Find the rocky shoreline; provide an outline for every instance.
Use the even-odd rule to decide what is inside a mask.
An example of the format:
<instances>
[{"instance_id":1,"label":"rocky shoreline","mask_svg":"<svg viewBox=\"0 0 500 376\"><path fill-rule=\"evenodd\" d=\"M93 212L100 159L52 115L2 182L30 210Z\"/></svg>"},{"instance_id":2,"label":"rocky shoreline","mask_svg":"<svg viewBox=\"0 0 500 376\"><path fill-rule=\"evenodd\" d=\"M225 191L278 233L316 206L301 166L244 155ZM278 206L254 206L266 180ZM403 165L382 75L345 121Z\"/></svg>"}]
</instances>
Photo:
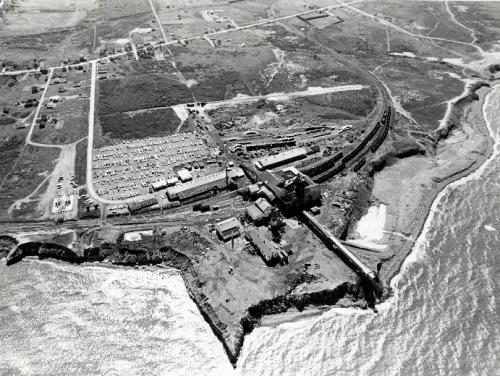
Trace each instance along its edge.
<instances>
[{"instance_id":1,"label":"rocky shoreline","mask_svg":"<svg viewBox=\"0 0 500 376\"><path fill-rule=\"evenodd\" d=\"M179 270L189 293L202 315L222 344L232 364L236 364L246 334L250 333L263 317L293 310L301 311L311 307L336 306L355 306L359 308L367 308L375 302L368 302L365 286L347 281L339 283L331 288L301 293L294 293L293 288L272 298L260 300L256 303L246 307L237 329L228 329L228 324L220 318L202 287L204 283L193 265L192 259L168 244L147 244L139 248L125 244L119 235L116 242L105 240L99 241L97 245L92 241L82 248L74 247L75 237L88 238L89 234L77 234L56 236L53 241L50 236L34 241L21 242L12 236L0 236L0 257L7 257L7 265L20 261L23 257L34 256L41 258L52 258L72 263L99 262L110 262L117 265L129 266L162 264ZM476 154L475 160L464 167L459 168L445 176L435 177L432 191L427 194L425 201L420 203L423 215L419 215L409 235L409 239L417 239L423 228L434 200L446 186L477 169L491 155L493 142L483 121L475 130L483 135L482 152ZM394 248L394 257L384 263L381 273L381 280L387 284L400 270L404 261L413 248L414 241L399 239L398 243L389 245ZM481 110L487 93L486 89L480 89L479 98L473 98L478 87L467 97L458 101L454 110L456 120L461 117L471 104L476 107L472 111L477 111L477 106ZM397 159L421 154L417 149L403 156L391 156ZM441 135L441 141L446 139L457 125L451 125L446 133Z\"/></svg>"},{"instance_id":2,"label":"rocky shoreline","mask_svg":"<svg viewBox=\"0 0 500 376\"><path fill-rule=\"evenodd\" d=\"M389 283L396 275L400 273L403 263L406 258L412 251L416 240L421 234L434 202L440 193L450 184L472 173L476 170L489 158L493 151L493 141L490 135L484 119L480 122L474 122L474 132L476 132L476 136L481 138L481 151L473 151L475 158L464 166L458 166L455 170L451 169L447 175L432 178L433 183L431 191L427 193L425 200L419 202L421 212L426 214L418 217L406 239L399 238L397 244L391 245L397 247L394 251L395 256L385 264L381 271L381 279ZM470 93L455 102L450 121L445 130L440 132L438 142L444 142L453 131L460 128L469 115L477 120L478 114L482 119L482 110L485 99L490 90L485 88L491 86L488 84L476 85L471 89Z\"/></svg>"},{"instance_id":3,"label":"rocky shoreline","mask_svg":"<svg viewBox=\"0 0 500 376\"><path fill-rule=\"evenodd\" d=\"M102 248L89 248L84 251L84 257L64 245L48 242L30 242L19 244L15 238L3 235L0 239L0 256L7 257L7 250L14 250L6 260L8 266L20 261L25 257L37 257L44 260L49 258L72 263L80 264L88 262L110 262L115 265L134 267L141 265L161 265L171 267L180 271L190 296L197 306L200 312L214 333L221 342L231 363L235 366L246 334L251 332L263 316L286 312L291 309L302 311L309 307L335 306L340 300L349 297L348 301L360 308L367 308L366 304L354 304L357 301L364 300L362 286L347 282L340 284L334 288L299 294L289 294L263 300L258 303L247 308L247 314L241 318L241 331L235 342L225 330L227 325L222 322L204 294L199 288L200 281L190 259L183 254L169 247L160 248L156 259L134 261L133 263L125 262L127 252L136 253L136 249L113 248L108 244Z\"/></svg>"}]
</instances>

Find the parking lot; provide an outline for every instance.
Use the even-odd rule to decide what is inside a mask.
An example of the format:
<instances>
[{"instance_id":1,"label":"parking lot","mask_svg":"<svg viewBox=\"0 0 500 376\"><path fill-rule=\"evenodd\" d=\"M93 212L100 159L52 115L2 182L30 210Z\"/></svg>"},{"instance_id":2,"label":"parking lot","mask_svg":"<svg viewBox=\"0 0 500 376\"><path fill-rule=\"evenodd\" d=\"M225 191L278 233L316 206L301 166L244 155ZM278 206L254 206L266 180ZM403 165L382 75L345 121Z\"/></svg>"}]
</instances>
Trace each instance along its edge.
<instances>
[{"instance_id":1,"label":"parking lot","mask_svg":"<svg viewBox=\"0 0 500 376\"><path fill-rule=\"evenodd\" d=\"M205 163L211 163L210 159L216 156L217 150L210 148L205 137L195 132L190 132L163 137L149 138L139 140L127 141L95 150L93 156L93 179L98 194L104 198L115 200L127 200L151 193L151 184L162 179L178 178L176 174L179 169L188 168L195 178L210 172Z\"/></svg>"}]
</instances>

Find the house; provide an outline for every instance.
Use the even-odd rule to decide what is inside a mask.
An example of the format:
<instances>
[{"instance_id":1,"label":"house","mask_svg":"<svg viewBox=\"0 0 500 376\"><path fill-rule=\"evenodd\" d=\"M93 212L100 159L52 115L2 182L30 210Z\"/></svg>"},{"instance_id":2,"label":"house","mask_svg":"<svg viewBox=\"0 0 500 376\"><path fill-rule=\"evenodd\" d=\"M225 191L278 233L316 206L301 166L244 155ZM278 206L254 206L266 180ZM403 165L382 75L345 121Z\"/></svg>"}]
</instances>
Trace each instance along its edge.
<instances>
[{"instance_id":1,"label":"house","mask_svg":"<svg viewBox=\"0 0 500 376\"><path fill-rule=\"evenodd\" d=\"M264 213L271 211L272 207L273 208L271 204L264 198L261 197L255 201L255 205Z\"/></svg>"},{"instance_id":2,"label":"house","mask_svg":"<svg viewBox=\"0 0 500 376\"><path fill-rule=\"evenodd\" d=\"M263 223L269 219L273 206L264 198L259 198L255 203L251 205L246 208L246 214L251 221L258 225Z\"/></svg>"},{"instance_id":3,"label":"house","mask_svg":"<svg viewBox=\"0 0 500 376\"><path fill-rule=\"evenodd\" d=\"M220 222L215 225L216 230L218 235L223 241L227 241L240 235L241 224L239 220L233 217L226 220Z\"/></svg>"}]
</instances>

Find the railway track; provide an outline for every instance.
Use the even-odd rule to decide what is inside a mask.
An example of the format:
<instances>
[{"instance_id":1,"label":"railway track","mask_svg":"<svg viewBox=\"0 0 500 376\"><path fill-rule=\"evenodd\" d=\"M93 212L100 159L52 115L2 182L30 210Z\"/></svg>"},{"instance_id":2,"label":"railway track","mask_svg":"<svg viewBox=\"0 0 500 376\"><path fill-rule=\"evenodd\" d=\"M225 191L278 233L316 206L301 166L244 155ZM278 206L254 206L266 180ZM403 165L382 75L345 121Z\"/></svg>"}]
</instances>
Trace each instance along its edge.
<instances>
[{"instance_id":1,"label":"railway track","mask_svg":"<svg viewBox=\"0 0 500 376\"><path fill-rule=\"evenodd\" d=\"M368 150L364 148L378 130L378 128L382 128L382 132L373 144L371 144L369 150L373 152L376 151L385 138L390 127L394 120L394 112L391 98L385 87L378 78L366 69L359 65L357 61L348 59L341 55L318 39L315 31L311 28L312 32L304 32L299 30L292 26L287 25L280 21L279 23L287 30L295 34L315 43L342 65L362 77L374 88L377 93L377 97L381 99L378 110L374 116L374 120L371 125L369 133L369 137L365 138L366 142L362 141L356 148L359 148L356 153L351 152L347 155L342 157L341 162L334 161L332 166L332 159L328 159L318 165L319 168L312 170L310 166L306 166L303 170L309 168L313 179L319 182L325 181L339 173L347 167L354 167ZM272 4L268 10L272 16L276 17ZM389 115L386 114L389 109Z\"/></svg>"},{"instance_id":2,"label":"railway track","mask_svg":"<svg viewBox=\"0 0 500 376\"><path fill-rule=\"evenodd\" d=\"M317 182L323 182L341 172L346 168L351 167L357 172L362 166L360 164L363 159L366 163L366 155L376 152L386 137L394 114L392 108L388 107L384 113L381 121L372 126L364 139L345 155L341 153L336 154L333 158L325 161L317 162L315 166L307 168L305 173ZM335 160L334 164L332 166L332 160Z\"/></svg>"}]
</instances>

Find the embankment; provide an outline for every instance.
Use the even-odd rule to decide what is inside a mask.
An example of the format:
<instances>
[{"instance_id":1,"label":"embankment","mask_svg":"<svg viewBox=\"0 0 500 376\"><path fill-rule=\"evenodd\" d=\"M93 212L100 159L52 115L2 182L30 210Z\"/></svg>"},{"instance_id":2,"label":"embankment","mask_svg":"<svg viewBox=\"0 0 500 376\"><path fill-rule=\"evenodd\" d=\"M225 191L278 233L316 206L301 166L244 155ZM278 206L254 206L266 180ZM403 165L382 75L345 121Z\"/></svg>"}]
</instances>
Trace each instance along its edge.
<instances>
[{"instance_id":1,"label":"embankment","mask_svg":"<svg viewBox=\"0 0 500 376\"><path fill-rule=\"evenodd\" d=\"M229 329L228 324L222 321L203 290L203 283L197 274L190 258L169 246L161 246L154 250L142 246L134 248L119 240L115 244L107 242L100 247L95 246L75 251L57 243L31 241L21 244L14 244L15 239L6 239L9 247L15 246L7 261L8 265L21 261L23 257L33 256L41 258L51 258L73 263L108 261L114 264L125 266L152 265L160 263L180 271L189 294L197 306L202 315L222 344L231 363L235 366L246 334L251 332L263 316L295 310L301 311L310 307L334 306L342 299L344 305L352 304L362 308L368 308L368 304L363 301L366 294L363 286L347 282L341 284L332 289L323 290L300 294L291 293L260 301L245 310L246 314L240 318L239 330Z\"/></svg>"},{"instance_id":2,"label":"embankment","mask_svg":"<svg viewBox=\"0 0 500 376\"><path fill-rule=\"evenodd\" d=\"M421 233L433 203L440 192L453 182L462 178L472 173L477 169L488 159L492 152L493 141L482 115L483 106L487 94L491 91L485 87L490 85L482 83L475 86L471 92L454 103L446 128L437 132L435 136L437 140L436 148L439 152L436 157L440 155L447 155L445 151L448 151L453 160L447 158L446 163L439 162L447 168L438 169L439 174L434 176L431 168L425 178L430 177L431 183L422 189L427 189L423 199L418 202L418 213L410 228L399 228L392 231L399 231L405 234L405 238L397 237L389 246L395 255L389 260L384 262L380 276L383 281L388 282L399 273L404 261L413 248L414 242ZM449 142L449 138L457 131L462 134L464 126L469 129L466 134L465 142L460 142L460 146L457 150L457 143Z\"/></svg>"}]
</instances>

